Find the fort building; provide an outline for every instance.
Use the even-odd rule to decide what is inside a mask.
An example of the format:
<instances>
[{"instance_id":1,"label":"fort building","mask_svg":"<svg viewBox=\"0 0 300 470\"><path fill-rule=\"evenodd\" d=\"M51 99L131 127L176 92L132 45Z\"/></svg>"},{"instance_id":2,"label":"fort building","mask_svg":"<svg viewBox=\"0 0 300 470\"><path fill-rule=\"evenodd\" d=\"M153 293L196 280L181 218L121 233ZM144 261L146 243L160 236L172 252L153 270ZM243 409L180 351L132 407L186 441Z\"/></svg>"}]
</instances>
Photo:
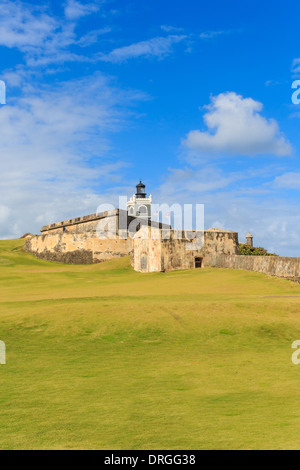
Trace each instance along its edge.
<instances>
[{"instance_id":1,"label":"fort building","mask_svg":"<svg viewBox=\"0 0 300 470\"><path fill-rule=\"evenodd\" d=\"M240 252L238 240L238 233L226 230L212 229L206 231L186 232L170 229L167 234L164 229L154 228L145 225L135 234L133 242L132 265L136 271L147 272L167 271L181 269L188 269L201 268L206 266L208 257L216 253L224 255L239 255Z\"/></svg>"},{"instance_id":2,"label":"fort building","mask_svg":"<svg viewBox=\"0 0 300 470\"><path fill-rule=\"evenodd\" d=\"M214 228L204 231L188 232L172 229L170 225L152 221L151 216L152 195L148 199L145 190L145 185L140 181L136 188L136 192L128 202L125 210L117 209L76 218L43 226L40 235L27 237L23 248L38 257L47 260L75 264L91 264L126 256L130 256L132 265L135 270L143 273L210 267L241 269L259 272L300 282L300 258L293 258L274 256L241 256L237 232ZM247 246L253 246L253 237L249 232L246 236L246 242Z\"/></svg>"},{"instance_id":3,"label":"fort building","mask_svg":"<svg viewBox=\"0 0 300 470\"><path fill-rule=\"evenodd\" d=\"M211 229L206 231L190 232L185 232L172 229L169 225L151 221L151 212L152 196L147 198L144 184L140 181L136 188L136 192L128 202L126 210L117 209L62 221L41 227L41 235L26 239L24 249L38 257L47 260L75 264L90 264L130 255L132 265L136 271L145 272L166 271L180 269L200 268L206 266L209 260L216 255L239 255L239 244L237 232L219 229Z\"/></svg>"}]
</instances>

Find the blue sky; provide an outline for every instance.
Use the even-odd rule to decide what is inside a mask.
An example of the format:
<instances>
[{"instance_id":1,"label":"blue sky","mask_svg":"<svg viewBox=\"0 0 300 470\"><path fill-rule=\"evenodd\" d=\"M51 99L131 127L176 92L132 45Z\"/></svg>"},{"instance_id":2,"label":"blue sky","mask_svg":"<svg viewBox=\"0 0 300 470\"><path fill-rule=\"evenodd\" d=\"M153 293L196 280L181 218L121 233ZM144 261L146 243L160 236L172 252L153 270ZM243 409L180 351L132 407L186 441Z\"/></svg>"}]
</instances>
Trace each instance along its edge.
<instances>
[{"instance_id":1,"label":"blue sky","mask_svg":"<svg viewBox=\"0 0 300 470\"><path fill-rule=\"evenodd\" d=\"M1 161L0 238L17 237L28 231L36 233L43 224L95 212L100 203L117 203L119 195L131 196L138 179L142 178L156 203L204 203L206 212L205 225L239 231L241 242L249 230L254 233L254 243L286 256L299 256L300 208L299 188L300 106L292 103L292 82L300 77L299 24L300 6L299 2L250 1L152 0L142 2L133 0L62 1L28 2L0 0L1 13L0 28L1 80L5 81L7 89L6 104L0 107L0 149Z\"/></svg>"}]
</instances>

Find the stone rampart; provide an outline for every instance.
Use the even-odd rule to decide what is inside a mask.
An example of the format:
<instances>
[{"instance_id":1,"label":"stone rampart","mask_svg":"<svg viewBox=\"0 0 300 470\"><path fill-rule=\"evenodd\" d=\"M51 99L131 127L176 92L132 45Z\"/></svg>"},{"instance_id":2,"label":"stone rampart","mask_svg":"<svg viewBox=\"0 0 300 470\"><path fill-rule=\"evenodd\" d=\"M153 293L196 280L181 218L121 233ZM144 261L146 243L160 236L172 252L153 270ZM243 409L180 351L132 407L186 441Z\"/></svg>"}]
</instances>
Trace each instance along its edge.
<instances>
[{"instance_id":1,"label":"stone rampart","mask_svg":"<svg viewBox=\"0 0 300 470\"><path fill-rule=\"evenodd\" d=\"M72 264L87 264L96 263L112 259L130 255L132 251L132 239L120 239L118 236L112 239L108 238L104 239L99 238L95 232L75 233L60 233L54 232L34 237L26 240L24 247L25 251L29 252L42 259Z\"/></svg>"},{"instance_id":2,"label":"stone rampart","mask_svg":"<svg viewBox=\"0 0 300 470\"><path fill-rule=\"evenodd\" d=\"M222 268L242 269L246 270L260 272L269 275L300 281L300 258L272 256L243 256L227 255L216 253L209 253L205 260L206 266Z\"/></svg>"}]
</instances>

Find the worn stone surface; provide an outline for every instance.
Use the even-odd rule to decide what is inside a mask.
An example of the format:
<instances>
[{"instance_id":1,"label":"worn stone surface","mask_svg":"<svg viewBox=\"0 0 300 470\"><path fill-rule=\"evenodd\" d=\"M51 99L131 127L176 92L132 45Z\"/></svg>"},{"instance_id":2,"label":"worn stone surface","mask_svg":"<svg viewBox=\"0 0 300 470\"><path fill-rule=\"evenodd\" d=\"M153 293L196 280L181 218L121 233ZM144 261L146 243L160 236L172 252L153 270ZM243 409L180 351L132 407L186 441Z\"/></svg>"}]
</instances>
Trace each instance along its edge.
<instances>
[{"instance_id":1,"label":"worn stone surface","mask_svg":"<svg viewBox=\"0 0 300 470\"><path fill-rule=\"evenodd\" d=\"M90 264L130 255L132 250L132 239L123 240L118 237L115 239L98 239L96 232L76 233L62 233L54 232L54 233L37 236L31 239L27 239L24 246L25 250L40 258L51 261L55 261L73 264Z\"/></svg>"},{"instance_id":2,"label":"worn stone surface","mask_svg":"<svg viewBox=\"0 0 300 470\"><path fill-rule=\"evenodd\" d=\"M133 237L140 227L149 224L149 220L128 216L127 211L116 209L107 212L80 217L44 226L41 230L41 235L26 241L24 249L40 258L47 260L76 264L90 264L125 256L132 254L133 246ZM170 226L153 221L153 226L157 229L166 228Z\"/></svg>"},{"instance_id":3,"label":"worn stone surface","mask_svg":"<svg viewBox=\"0 0 300 470\"><path fill-rule=\"evenodd\" d=\"M246 256L224 255L217 253L211 253L206 258L206 265L214 267L225 268L242 269L252 271L261 272L270 275L285 278L296 280L300 280L300 258L270 256Z\"/></svg>"},{"instance_id":4,"label":"worn stone surface","mask_svg":"<svg viewBox=\"0 0 300 470\"><path fill-rule=\"evenodd\" d=\"M142 227L139 232L135 235L133 245L133 254L132 265L136 271L145 272L167 271L181 269L193 269L196 265L196 258L200 258L202 267L206 265L206 256L212 253L234 254L238 256L239 252L238 234L236 232L213 230L202 232L197 232L197 237L193 239L173 230L170 231L169 238L165 239L164 231L152 229L149 227Z\"/></svg>"},{"instance_id":5,"label":"worn stone surface","mask_svg":"<svg viewBox=\"0 0 300 470\"><path fill-rule=\"evenodd\" d=\"M119 235L123 230L136 233L138 227L144 225L150 225L150 220L128 215L127 211L118 209L114 209L103 213L89 215L47 225L41 228L41 233L44 235L56 233L77 233L96 232L100 225L105 231ZM169 227L168 225L151 221L152 225L157 228Z\"/></svg>"},{"instance_id":6,"label":"worn stone surface","mask_svg":"<svg viewBox=\"0 0 300 470\"><path fill-rule=\"evenodd\" d=\"M114 210L100 214L94 214L42 227L41 235L26 239L24 249L42 259L73 264L90 264L130 255L132 265L136 271L145 272L155 272L182 269L192 269L198 266L209 266L225 268L243 269L295 280L300 280L300 258L252 256L240 256L238 233L219 229L211 229L204 232L198 232L196 239L189 239L189 234L168 230L168 226L154 222L151 228L147 221L128 216L126 211ZM99 222L104 229L105 234L104 238L99 237ZM127 233L128 228L132 236L125 238L123 233Z\"/></svg>"},{"instance_id":7,"label":"worn stone surface","mask_svg":"<svg viewBox=\"0 0 300 470\"><path fill-rule=\"evenodd\" d=\"M42 235L45 235L57 233L79 233L96 232L98 226L100 222L106 220L107 226L107 230L114 231L118 234L119 226L119 210L114 210L106 212L99 214L94 214L82 217L80 217L60 222L48 225L42 227L41 231Z\"/></svg>"}]
</instances>

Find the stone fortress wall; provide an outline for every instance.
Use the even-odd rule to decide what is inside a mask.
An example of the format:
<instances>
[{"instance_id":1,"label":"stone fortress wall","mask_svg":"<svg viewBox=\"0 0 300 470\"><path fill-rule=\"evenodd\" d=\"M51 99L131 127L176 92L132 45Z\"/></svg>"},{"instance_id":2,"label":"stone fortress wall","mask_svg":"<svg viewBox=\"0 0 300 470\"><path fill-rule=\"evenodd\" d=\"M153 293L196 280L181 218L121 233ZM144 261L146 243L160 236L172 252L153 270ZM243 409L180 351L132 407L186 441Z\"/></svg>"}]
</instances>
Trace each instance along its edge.
<instances>
[{"instance_id":1,"label":"stone fortress wall","mask_svg":"<svg viewBox=\"0 0 300 470\"><path fill-rule=\"evenodd\" d=\"M200 238L190 239L180 234L180 239L169 226L148 220L128 216L127 211L114 210L97 214L76 218L42 227L40 235L26 240L24 249L42 259L73 264L90 264L130 255L135 270L143 272L166 271L177 269L190 269L196 267L196 262L202 266L206 264L205 257L209 254L219 253L228 254L239 254L238 234L234 232L224 231L214 229L200 234ZM99 234L99 223L104 231Z\"/></svg>"},{"instance_id":2,"label":"stone fortress wall","mask_svg":"<svg viewBox=\"0 0 300 470\"><path fill-rule=\"evenodd\" d=\"M240 252L239 248L238 235L236 232L214 229L202 232L196 232L196 237L191 233L184 234L180 232L173 230L165 234L163 230L154 230L144 225L135 236L133 243L133 248L132 265L136 271L145 272L167 271L181 269L190 269L206 266L210 255L221 253L224 255L238 255Z\"/></svg>"},{"instance_id":3,"label":"stone fortress wall","mask_svg":"<svg viewBox=\"0 0 300 470\"><path fill-rule=\"evenodd\" d=\"M39 258L47 260L72 264L90 264L130 255L132 250L132 239L123 240L118 237L115 239L100 239L91 231L83 233L56 233L34 237L25 241L24 250L31 253Z\"/></svg>"},{"instance_id":4,"label":"stone fortress wall","mask_svg":"<svg viewBox=\"0 0 300 470\"><path fill-rule=\"evenodd\" d=\"M151 221L151 210L152 196L146 198L145 185L141 182L136 186L137 191L127 204L127 210L116 209L98 214L94 214L44 226L41 230L41 235L26 239L24 249L42 259L73 264L91 264L126 256L130 256L132 265L136 271L145 272L157 272L181 269L193 269L207 266L225 268L243 269L296 280L300 280L300 258L291 258L260 256L240 256L238 233L220 229L212 229L196 233L196 239L187 234L176 231L167 225ZM249 232L246 237L246 244L253 247L253 237Z\"/></svg>"},{"instance_id":5,"label":"stone fortress wall","mask_svg":"<svg viewBox=\"0 0 300 470\"><path fill-rule=\"evenodd\" d=\"M116 209L107 212L80 217L48 225L42 227L41 231L41 235L27 239L24 246L24 250L33 254L37 257L46 260L74 264L91 264L131 255L133 250L133 236L137 232L141 226L150 224L149 219L143 219L128 216L127 211ZM169 226L152 221L153 226L157 229L167 228ZM128 230L132 234L128 237Z\"/></svg>"},{"instance_id":6,"label":"stone fortress wall","mask_svg":"<svg viewBox=\"0 0 300 470\"><path fill-rule=\"evenodd\" d=\"M184 236L178 239L174 230L169 230L169 237L165 238L169 226L152 222L135 218L129 217L121 211L116 210L99 214L95 214L45 226L41 230L41 235L26 239L24 249L41 259L72 264L91 264L126 256L130 256L133 268L140 272L157 272L200 267L211 267L240 269L259 272L269 275L300 281L300 258L294 258L274 256L240 256L238 233L219 229L212 229L199 233L199 237L192 240ZM120 226L120 217L127 220L125 230L133 223L136 233L125 237L123 231L124 225ZM99 221L107 229L107 238L99 238L97 231ZM115 233L109 231L116 226Z\"/></svg>"},{"instance_id":7,"label":"stone fortress wall","mask_svg":"<svg viewBox=\"0 0 300 470\"><path fill-rule=\"evenodd\" d=\"M222 268L241 269L251 271L260 272L269 275L289 279L300 282L300 258L272 256L243 256L227 255L225 256L219 253L209 254L206 260L207 266Z\"/></svg>"},{"instance_id":8,"label":"stone fortress wall","mask_svg":"<svg viewBox=\"0 0 300 470\"><path fill-rule=\"evenodd\" d=\"M76 218L42 227L40 236L34 237L25 241L24 249L38 257L47 260L75 264L90 264L130 255L132 251L132 239L121 239L119 231L119 210L112 211ZM97 234L97 228L100 222L107 223L107 233L109 227L115 227L115 238L100 238Z\"/></svg>"}]
</instances>

